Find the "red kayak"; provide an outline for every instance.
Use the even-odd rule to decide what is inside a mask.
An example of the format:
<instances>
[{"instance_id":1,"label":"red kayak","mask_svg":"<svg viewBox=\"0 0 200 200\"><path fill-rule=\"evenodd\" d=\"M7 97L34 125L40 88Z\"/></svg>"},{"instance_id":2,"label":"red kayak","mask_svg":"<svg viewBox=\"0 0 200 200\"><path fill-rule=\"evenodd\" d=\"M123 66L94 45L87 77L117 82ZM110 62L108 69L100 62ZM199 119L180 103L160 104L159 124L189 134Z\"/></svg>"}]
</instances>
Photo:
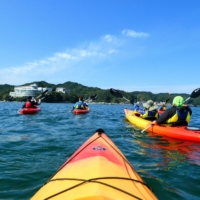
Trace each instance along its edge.
<instances>
[{"instance_id":1,"label":"red kayak","mask_svg":"<svg viewBox=\"0 0 200 200\"><path fill-rule=\"evenodd\" d=\"M162 114L166 111L162 110L158 110L159 115L160 114Z\"/></svg>"},{"instance_id":2,"label":"red kayak","mask_svg":"<svg viewBox=\"0 0 200 200\"><path fill-rule=\"evenodd\" d=\"M41 111L41 108L38 106L34 108L23 108L19 110L19 113L22 114L35 114Z\"/></svg>"},{"instance_id":3,"label":"red kayak","mask_svg":"<svg viewBox=\"0 0 200 200\"><path fill-rule=\"evenodd\" d=\"M73 112L75 114L85 114L89 112L91 110L88 108L86 109L74 109Z\"/></svg>"}]
</instances>

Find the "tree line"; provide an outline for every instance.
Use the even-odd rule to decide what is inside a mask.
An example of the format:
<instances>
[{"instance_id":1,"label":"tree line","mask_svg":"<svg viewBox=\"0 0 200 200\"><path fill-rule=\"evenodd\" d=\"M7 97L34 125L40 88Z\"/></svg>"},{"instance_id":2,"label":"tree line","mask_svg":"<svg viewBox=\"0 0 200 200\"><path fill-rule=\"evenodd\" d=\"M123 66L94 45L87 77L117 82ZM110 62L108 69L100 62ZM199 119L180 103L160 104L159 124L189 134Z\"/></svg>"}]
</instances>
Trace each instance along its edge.
<instances>
[{"instance_id":1,"label":"tree line","mask_svg":"<svg viewBox=\"0 0 200 200\"><path fill-rule=\"evenodd\" d=\"M48 93L47 94L42 101L44 102L51 103L75 103L78 99L79 96L81 96L85 99L89 99L92 95L97 94L98 98L95 100L96 102L115 103L120 103L125 102L125 100L121 98L117 98L113 96L110 92L110 89L104 90L106 89L102 89L95 87L89 87L82 85L78 83L72 82L69 81L62 84L56 84L58 85L48 83L44 81L39 81L41 82L37 82L27 83L23 85L29 85L35 83L39 86L37 87L43 87L52 88L52 92ZM169 95L168 93L162 93L154 94L151 92L135 91L131 92L127 92L120 90L118 90L123 96L130 100L131 103L138 102L136 101L144 102L150 99L151 99L156 102L165 102L169 99L168 103L172 103L173 98L178 95L182 96L185 100L187 98L191 95L190 94L180 93L174 93ZM15 86L6 84L2 85L0 85L0 100L3 101L26 101L26 97L17 97L15 98L10 96L9 93L14 91ZM187 103L196 106L200 106L200 99L199 97L194 99L190 99ZM56 92L56 87L61 87L70 89L70 94L58 92Z\"/></svg>"}]
</instances>

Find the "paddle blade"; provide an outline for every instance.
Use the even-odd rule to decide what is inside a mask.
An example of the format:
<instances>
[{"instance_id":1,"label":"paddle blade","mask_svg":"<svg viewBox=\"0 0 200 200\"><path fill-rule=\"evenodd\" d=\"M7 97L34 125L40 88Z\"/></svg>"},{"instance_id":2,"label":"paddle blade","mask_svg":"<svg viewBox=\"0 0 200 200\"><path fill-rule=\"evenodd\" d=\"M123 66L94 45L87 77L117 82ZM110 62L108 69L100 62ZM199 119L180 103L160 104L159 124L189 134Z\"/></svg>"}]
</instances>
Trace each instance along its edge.
<instances>
[{"instance_id":1,"label":"paddle blade","mask_svg":"<svg viewBox=\"0 0 200 200\"><path fill-rule=\"evenodd\" d=\"M168 91L168 94L169 98L165 101L165 105L170 99L170 93Z\"/></svg>"},{"instance_id":2,"label":"paddle blade","mask_svg":"<svg viewBox=\"0 0 200 200\"><path fill-rule=\"evenodd\" d=\"M200 88L198 88L194 90L191 95L190 98L196 98L200 96Z\"/></svg>"},{"instance_id":3,"label":"paddle blade","mask_svg":"<svg viewBox=\"0 0 200 200\"><path fill-rule=\"evenodd\" d=\"M120 93L116 90L112 88L111 87L110 92L113 96L123 98L122 94Z\"/></svg>"},{"instance_id":4,"label":"paddle blade","mask_svg":"<svg viewBox=\"0 0 200 200\"><path fill-rule=\"evenodd\" d=\"M97 94L95 94L91 96L90 99L94 100L97 99Z\"/></svg>"},{"instance_id":5,"label":"paddle blade","mask_svg":"<svg viewBox=\"0 0 200 200\"><path fill-rule=\"evenodd\" d=\"M165 105L170 99L169 97L165 102Z\"/></svg>"}]
</instances>

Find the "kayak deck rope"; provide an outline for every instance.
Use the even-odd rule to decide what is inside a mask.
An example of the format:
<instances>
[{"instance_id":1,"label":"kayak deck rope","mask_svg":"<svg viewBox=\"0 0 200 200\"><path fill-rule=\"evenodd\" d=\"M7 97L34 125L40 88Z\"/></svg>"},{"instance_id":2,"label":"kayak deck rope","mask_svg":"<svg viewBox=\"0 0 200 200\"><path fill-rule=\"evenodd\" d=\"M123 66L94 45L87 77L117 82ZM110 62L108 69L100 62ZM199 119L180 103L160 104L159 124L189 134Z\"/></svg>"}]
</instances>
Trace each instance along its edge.
<instances>
[{"instance_id":1,"label":"kayak deck rope","mask_svg":"<svg viewBox=\"0 0 200 200\"><path fill-rule=\"evenodd\" d=\"M99 130L95 131L99 133L98 137L93 140L90 142L82 149L78 152L60 167L60 169L51 177L49 181L47 181L44 185L52 181L61 180L77 180L82 181L82 182L69 188L52 195L44 199L49 199L60 194L72 189L81 185L88 182L99 183L115 189L127 194L133 197L134 197L139 200L143 200L141 198L137 197L134 195L121 189L111 185L104 183L105 182L95 181L98 179L117 179L130 180L136 182L138 182L146 186L151 190L152 190L147 184L141 181L129 178L117 177L102 177L85 180L83 179L63 178L57 179L52 179L56 173L57 173L65 166L75 157L81 152L88 146L95 141L100 138L101 138L111 147L118 153L125 163L128 163L130 167L134 170L132 166L128 160L114 147L102 136L103 130L101 131L97 131Z\"/></svg>"},{"instance_id":2,"label":"kayak deck rope","mask_svg":"<svg viewBox=\"0 0 200 200\"><path fill-rule=\"evenodd\" d=\"M67 180L72 181L70 180L78 181L82 181L82 182L66 189L52 195L44 199L46 200L51 198L68 191L77 187L81 185L89 182L90 183L97 183L102 184L106 186L110 187L126 194L135 198L139 200L143 200L142 199L126 191L112 185L99 181L98 180L102 179L106 180L104 179L118 179L132 181L140 183L148 187L149 189L148 185L141 181L134 179L122 177L96 177L98 178L86 179L69 178L64 178L52 179L45 183L46 184L53 181L65 181Z\"/></svg>"}]
</instances>

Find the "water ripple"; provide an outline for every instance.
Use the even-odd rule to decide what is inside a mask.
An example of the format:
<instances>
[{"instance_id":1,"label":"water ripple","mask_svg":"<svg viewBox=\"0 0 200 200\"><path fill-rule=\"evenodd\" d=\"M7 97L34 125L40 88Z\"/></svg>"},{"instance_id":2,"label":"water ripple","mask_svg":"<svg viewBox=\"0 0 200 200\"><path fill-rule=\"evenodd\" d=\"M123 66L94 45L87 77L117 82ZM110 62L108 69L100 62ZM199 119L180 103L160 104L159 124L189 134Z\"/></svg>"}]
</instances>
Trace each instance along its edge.
<instances>
[{"instance_id":1,"label":"water ripple","mask_svg":"<svg viewBox=\"0 0 200 200\"><path fill-rule=\"evenodd\" d=\"M147 133L142 131L125 120L123 109L132 106L116 105L90 105L91 113L84 115L73 115L70 111L73 104L41 104L42 111L36 115L20 115L18 112L23 103L15 103L1 102L0 113L1 111L0 121L1 119L0 132L1 137L0 144L0 167L2 174L0 177L0 187L1 195L0 199L29 199L58 169L72 154L80 145L93 135L96 129L103 128L107 134L114 142L124 154L147 184L151 187L158 198L166 200L199 199L200 184L199 186L200 174L199 168L200 164L200 144L176 140ZM193 112L192 119L190 125L200 127L200 108L192 108Z\"/></svg>"}]
</instances>

